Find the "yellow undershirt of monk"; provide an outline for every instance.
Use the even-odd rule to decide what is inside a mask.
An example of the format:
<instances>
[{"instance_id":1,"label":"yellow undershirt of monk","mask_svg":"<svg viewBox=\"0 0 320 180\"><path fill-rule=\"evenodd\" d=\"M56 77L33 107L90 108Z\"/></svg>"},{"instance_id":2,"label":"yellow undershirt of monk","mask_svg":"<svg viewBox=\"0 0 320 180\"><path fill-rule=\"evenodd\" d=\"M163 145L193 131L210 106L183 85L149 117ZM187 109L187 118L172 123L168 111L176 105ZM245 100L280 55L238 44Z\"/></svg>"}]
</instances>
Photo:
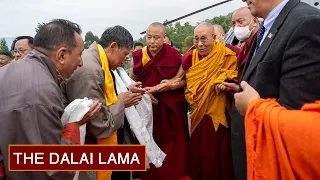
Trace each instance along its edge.
<instances>
[{"instance_id":1,"label":"yellow undershirt of monk","mask_svg":"<svg viewBox=\"0 0 320 180\"><path fill-rule=\"evenodd\" d=\"M98 44L97 44L100 60L102 64L102 70L103 68L105 74L104 85L104 95L106 102L107 106L109 106L117 102L118 98L115 91L114 86L114 82L109 68L109 64L108 59L102 46ZM98 139L98 144L101 145L117 145L117 132L115 131L110 137L103 139ZM99 180L111 180L112 171L97 171L96 174L96 179Z\"/></svg>"},{"instance_id":2,"label":"yellow undershirt of monk","mask_svg":"<svg viewBox=\"0 0 320 180\"><path fill-rule=\"evenodd\" d=\"M192 61L192 65L189 69L186 74L186 80L187 88L185 92L186 99L191 107L191 132L193 132L206 114L208 116L212 119L216 132L221 124L227 128L228 126L225 114L226 107L231 114L231 103L226 102L228 101L225 92L220 92L215 90L214 86L228 80L238 81L237 80L236 54L227 48L223 44L216 42L214 46L209 55L205 57L200 60L198 51L195 49L193 50Z\"/></svg>"},{"instance_id":3,"label":"yellow undershirt of monk","mask_svg":"<svg viewBox=\"0 0 320 180\"><path fill-rule=\"evenodd\" d=\"M147 47L146 46L142 48L142 64L144 67L146 63L147 64L150 60L151 59L148 54L147 51Z\"/></svg>"}]
</instances>

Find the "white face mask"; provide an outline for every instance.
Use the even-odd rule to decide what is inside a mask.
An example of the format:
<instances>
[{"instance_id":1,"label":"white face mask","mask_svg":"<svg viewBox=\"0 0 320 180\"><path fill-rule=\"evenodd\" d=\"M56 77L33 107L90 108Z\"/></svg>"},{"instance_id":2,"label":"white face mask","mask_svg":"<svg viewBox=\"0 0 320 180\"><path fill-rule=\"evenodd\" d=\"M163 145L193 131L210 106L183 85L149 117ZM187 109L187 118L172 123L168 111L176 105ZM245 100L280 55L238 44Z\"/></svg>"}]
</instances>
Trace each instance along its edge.
<instances>
[{"instance_id":1,"label":"white face mask","mask_svg":"<svg viewBox=\"0 0 320 180\"><path fill-rule=\"evenodd\" d=\"M245 41L246 40L250 37L251 33L252 32L254 28L250 31L250 26L253 21L253 18L252 20L249 25L248 25L244 27L234 27L234 33L237 39L241 41Z\"/></svg>"}]
</instances>

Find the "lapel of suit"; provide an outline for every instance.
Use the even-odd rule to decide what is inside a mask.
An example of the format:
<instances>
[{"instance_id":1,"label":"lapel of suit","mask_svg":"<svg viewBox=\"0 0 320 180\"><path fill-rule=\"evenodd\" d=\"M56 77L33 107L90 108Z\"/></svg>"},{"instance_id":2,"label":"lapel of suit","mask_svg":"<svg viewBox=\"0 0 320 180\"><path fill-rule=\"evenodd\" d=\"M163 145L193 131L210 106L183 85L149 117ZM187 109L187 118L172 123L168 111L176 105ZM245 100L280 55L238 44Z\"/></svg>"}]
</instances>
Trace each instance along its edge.
<instances>
[{"instance_id":1,"label":"lapel of suit","mask_svg":"<svg viewBox=\"0 0 320 180\"><path fill-rule=\"evenodd\" d=\"M246 81L257 66L263 59L263 58L270 46L273 40L276 36L278 31L281 27L285 20L287 16L293 8L294 7L301 1L299 0L289 0L289 1L282 10L276 19L269 32L267 32L267 35L263 41L261 45L254 55L255 48L251 48L250 55L249 54L250 60L249 57L246 63L245 70L245 71L241 79L241 81ZM256 43L257 37L254 44L252 47L256 47Z\"/></svg>"},{"instance_id":2,"label":"lapel of suit","mask_svg":"<svg viewBox=\"0 0 320 180\"><path fill-rule=\"evenodd\" d=\"M248 68L248 66L249 66L253 56L255 47L256 47L257 40L257 36L254 40L254 42L252 46L251 47L249 54L247 58L243 72L240 79L240 83L243 79L244 75ZM258 31L257 33L259 33Z\"/></svg>"}]
</instances>

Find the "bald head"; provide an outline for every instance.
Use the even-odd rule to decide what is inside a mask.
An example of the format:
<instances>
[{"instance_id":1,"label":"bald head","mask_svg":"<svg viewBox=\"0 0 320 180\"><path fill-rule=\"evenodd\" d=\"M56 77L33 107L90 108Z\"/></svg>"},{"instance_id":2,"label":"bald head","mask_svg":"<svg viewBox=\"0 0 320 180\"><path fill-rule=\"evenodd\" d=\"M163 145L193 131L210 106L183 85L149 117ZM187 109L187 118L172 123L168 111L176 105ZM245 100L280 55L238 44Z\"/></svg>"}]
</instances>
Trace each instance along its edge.
<instances>
[{"instance_id":1,"label":"bald head","mask_svg":"<svg viewBox=\"0 0 320 180\"><path fill-rule=\"evenodd\" d=\"M153 22L155 23L150 24L147 29L147 33L149 29L150 31L150 28L154 29L158 29L165 35L166 34L166 30L165 26L161 23L157 22Z\"/></svg>"},{"instance_id":2,"label":"bald head","mask_svg":"<svg viewBox=\"0 0 320 180\"><path fill-rule=\"evenodd\" d=\"M213 26L216 33L219 33L224 34L225 33L223 27L221 25L215 24Z\"/></svg>"},{"instance_id":3,"label":"bald head","mask_svg":"<svg viewBox=\"0 0 320 180\"><path fill-rule=\"evenodd\" d=\"M224 30L222 26L217 24L215 24L213 25L216 37L216 40L222 43L224 43L225 35L225 34Z\"/></svg>"},{"instance_id":4,"label":"bald head","mask_svg":"<svg viewBox=\"0 0 320 180\"><path fill-rule=\"evenodd\" d=\"M214 34L215 29L213 25L209 23L205 22L200 22L202 23L198 24L194 31L195 32L199 29L204 29L208 31L213 34Z\"/></svg>"},{"instance_id":5,"label":"bald head","mask_svg":"<svg viewBox=\"0 0 320 180\"><path fill-rule=\"evenodd\" d=\"M258 18L256 18L253 16L248 8L249 7L242 7L237 10L236 10L232 16L232 26L235 31L236 29L235 33L236 37L240 40L243 41L251 40L252 38L258 30L259 28L259 23ZM238 27L247 27L245 26L249 26L249 36L248 38L248 33L242 32L239 35L237 32L236 33ZM238 36L236 35L238 34Z\"/></svg>"},{"instance_id":6,"label":"bald head","mask_svg":"<svg viewBox=\"0 0 320 180\"><path fill-rule=\"evenodd\" d=\"M215 44L215 33L213 25L209 23L205 22L202 22L204 23L200 23L195 29L194 34L194 44L200 55L204 57L208 55L211 51L213 48Z\"/></svg>"},{"instance_id":7,"label":"bald head","mask_svg":"<svg viewBox=\"0 0 320 180\"><path fill-rule=\"evenodd\" d=\"M249 7L242 7L238 9L234 12L234 13L232 17L233 19L236 15L236 17L240 16L242 17L246 17L250 19L253 19L254 17L251 13L251 11L247 8Z\"/></svg>"},{"instance_id":8,"label":"bald head","mask_svg":"<svg viewBox=\"0 0 320 180\"><path fill-rule=\"evenodd\" d=\"M162 48L165 42L166 34L166 29L164 25L160 23L156 22L148 26L146 33L146 38L147 46L149 51L153 56L157 54Z\"/></svg>"}]
</instances>

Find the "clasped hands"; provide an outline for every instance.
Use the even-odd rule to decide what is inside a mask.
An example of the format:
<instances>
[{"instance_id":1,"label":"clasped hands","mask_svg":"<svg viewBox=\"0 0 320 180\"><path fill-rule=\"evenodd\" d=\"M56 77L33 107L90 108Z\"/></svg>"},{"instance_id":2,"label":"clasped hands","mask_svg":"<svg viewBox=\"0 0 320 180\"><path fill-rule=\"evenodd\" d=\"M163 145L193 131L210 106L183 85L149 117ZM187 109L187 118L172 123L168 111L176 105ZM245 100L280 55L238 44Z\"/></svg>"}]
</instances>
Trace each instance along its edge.
<instances>
[{"instance_id":1,"label":"clasped hands","mask_svg":"<svg viewBox=\"0 0 320 180\"><path fill-rule=\"evenodd\" d=\"M158 100L154 98L152 94L157 92L161 92L173 89L174 83L178 83L178 80L163 80L161 83L154 87L150 87L142 88L142 82L137 82L132 84L128 87L130 91L121 93L119 94L118 98L124 101L125 107L129 107L137 104L142 98L143 94L149 94L151 98L152 104L157 104ZM235 105L241 115L245 115L247 109L251 101L255 99L260 97L259 93L246 82L242 81L240 85L243 90L242 92L237 92L239 88L239 84L224 82L220 84L214 85L214 89L219 91L228 92L234 94ZM99 101L95 100L90 107L90 109L83 118L82 120L77 123L80 126L88 122L95 117L100 110L102 105Z\"/></svg>"},{"instance_id":2,"label":"clasped hands","mask_svg":"<svg viewBox=\"0 0 320 180\"><path fill-rule=\"evenodd\" d=\"M157 104L158 102L158 100L154 98L154 96L150 93L148 92L147 88L142 88L142 83L140 82L135 82L128 86L129 91L128 92L120 93L118 97L125 102L125 107L130 107L134 105L137 105L142 98L144 94L149 94L149 95L151 99L152 104Z\"/></svg>"},{"instance_id":3,"label":"clasped hands","mask_svg":"<svg viewBox=\"0 0 320 180\"><path fill-rule=\"evenodd\" d=\"M158 85L151 87L146 87L147 92L153 94L158 92L162 92L172 90L174 90L174 85L175 83L179 83L179 80L177 79L169 79L171 80L164 79L166 80L162 80Z\"/></svg>"},{"instance_id":4,"label":"clasped hands","mask_svg":"<svg viewBox=\"0 0 320 180\"><path fill-rule=\"evenodd\" d=\"M150 95L152 103L153 104L157 104L158 102L153 96L150 92L149 94L147 88L142 88L142 83L140 82L136 82L132 84L127 88L131 91L129 91L121 93L118 95L118 99L122 100L124 102L125 108L133 106L138 104L144 94L148 94ZM93 100L93 104L90 107L90 109L79 122L76 122L77 125L80 126L87 123L93 119L97 116L102 107L102 103L97 100Z\"/></svg>"}]
</instances>

